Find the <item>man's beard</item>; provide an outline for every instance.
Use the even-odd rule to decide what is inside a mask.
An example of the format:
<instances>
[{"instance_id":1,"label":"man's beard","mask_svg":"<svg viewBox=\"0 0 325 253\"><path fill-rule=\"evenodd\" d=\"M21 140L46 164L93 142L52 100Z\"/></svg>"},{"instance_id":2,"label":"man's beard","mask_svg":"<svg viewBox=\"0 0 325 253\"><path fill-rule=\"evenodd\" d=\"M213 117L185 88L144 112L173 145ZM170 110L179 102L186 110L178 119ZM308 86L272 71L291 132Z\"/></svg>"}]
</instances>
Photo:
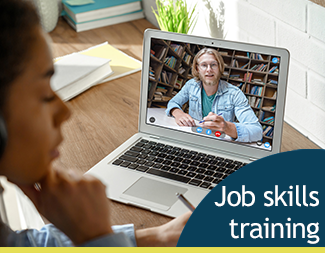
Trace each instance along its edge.
<instances>
[{"instance_id":1,"label":"man's beard","mask_svg":"<svg viewBox=\"0 0 325 253\"><path fill-rule=\"evenodd\" d=\"M201 76L203 75L199 74L200 80L205 84L209 86L214 86L218 84L219 78L216 78L212 81L206 81L204 77L206 76Z\"/></svg>"}]
</instances>

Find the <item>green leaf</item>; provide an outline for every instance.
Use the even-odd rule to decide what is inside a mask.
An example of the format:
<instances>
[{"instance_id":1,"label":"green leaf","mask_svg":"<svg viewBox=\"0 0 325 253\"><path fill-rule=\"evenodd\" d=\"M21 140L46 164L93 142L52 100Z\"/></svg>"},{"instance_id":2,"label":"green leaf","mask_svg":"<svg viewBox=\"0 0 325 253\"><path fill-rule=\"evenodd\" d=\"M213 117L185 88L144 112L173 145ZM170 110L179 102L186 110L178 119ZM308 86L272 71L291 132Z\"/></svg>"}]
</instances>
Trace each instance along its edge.
<instances>
[{"instance_id":1,"label":"green leaf","mask_svg":"<svg viewBox=\"0 0 325 253\"><path fill-rule=\"evenodd\" d=\"M152 9L153 12L160 28L160 29L173 32L184 33L188 33L191 27L193 28L197 21L197 13L195 13L195 10L197 3L194 6L189 12L187 4L184 0L179 0L174 2L174 0L156 0L157 10Z\"/></svg>"}]
</instances>

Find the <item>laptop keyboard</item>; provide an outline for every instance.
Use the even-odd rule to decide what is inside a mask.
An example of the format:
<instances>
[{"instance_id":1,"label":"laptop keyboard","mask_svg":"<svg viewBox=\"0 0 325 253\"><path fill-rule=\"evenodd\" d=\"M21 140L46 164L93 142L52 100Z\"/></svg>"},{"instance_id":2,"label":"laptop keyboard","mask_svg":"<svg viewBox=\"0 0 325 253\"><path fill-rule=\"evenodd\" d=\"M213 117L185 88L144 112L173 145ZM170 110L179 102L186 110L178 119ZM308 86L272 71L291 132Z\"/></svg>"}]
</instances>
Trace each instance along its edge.
<instances>
[{"instance_id":1,"label":"laptop keyboard","mask_svg":"<svg viewBox=\"0 0 325 253\"><path fill-rule=\"evenodd\" d=\"M134 170L178 181L195 186L211 190L216 185L228 176L240 168L248 164L237 161L220 157L197 152L190 150L163 144L161 143L142 139L133 146L112 163L112 164Z\"/></svg>"}]
</instances>

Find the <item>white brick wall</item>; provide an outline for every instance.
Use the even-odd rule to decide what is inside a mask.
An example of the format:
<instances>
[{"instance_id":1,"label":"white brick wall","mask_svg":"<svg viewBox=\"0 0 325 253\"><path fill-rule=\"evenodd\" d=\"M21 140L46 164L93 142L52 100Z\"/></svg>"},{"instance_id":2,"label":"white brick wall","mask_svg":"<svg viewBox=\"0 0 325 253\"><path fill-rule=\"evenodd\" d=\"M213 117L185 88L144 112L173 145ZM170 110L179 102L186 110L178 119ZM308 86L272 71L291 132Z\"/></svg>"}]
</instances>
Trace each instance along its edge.
<instances>
[{"instance_id":1,"label":"white brick wall","mask_svg":"<svg viewBox=\"0 0 325 253\"><path fill-rule=\"evenodd\" d=\"M324 42L325 40L325 31L324 27L325 21L325 8L314 3L310 2L309 2L307 7L308 11L307 18L308 16L307 25L307 30L310 35Z\"/></svg>"},{"instance_id":2,"label":"white brick wall","mask_svg":"<svg viewBox=\"0 0 325 253\"><path fill-rule=\"evenodd\" d=\"M303 0L273 0L269 1L265 0L249 0L248 2L252 5L258 7L262 11L266 12L277 19L281 20L294 27L302 31L306 31L306 22L305 24L306 16L306 5L307 1Z\"/></svg>"},{"instance_id":3,"label":"white brick wall","mask_svg":"<svg viewBox=\"0 0 325 253\"><path fill-rule=\"evenodd\" d=\"M325 130L324 132L325 118L325 112L318 107L313 105L310 101L303 98L299 95L290 89L288 89L287 95L286 112L285 121L296 128L296 129L302 133L307 137L318 145L324 148ZM294 103L290 102L294 100Z\"/></svg>"},{"instance_id":4,"label":"white brick wall","mask_svg":"<svg viewBox=\"0 0 325 253\"><path fill-rule=\"evenodd\" d=\"M275 30L274 19L269 15L257 8L256 8L248 3L243 1L238 1L238 14L237 12L239 22L238 23L239 28L245 31L253 37L257 38L265 44L269 45L275 43Z\"/></svg>"},{"instance_id":5,"label":"white brick wall","mask_svg":"<svg viewBox=\"0 0 325 253\"><path fill-rule=\"evenodd\" d=\"M307 66L314 71L321 75L325 75L325 41L320 41L311 37L309 41L309 45L307 49L308 51L306 58L307 57L308 64Z\"/></svg>"},{"instance_id":6,"label":"white brick wall","mask_svg":"<svg viewBox=\"0 0 325 253\"><path fill-rule=\"evenodd\" d=\"M307 97L307 88L306 84L307 78L307 67L302 65L298 62L293 59L291 59L289 71L288 86L289 89L291 89L297 93L301 96L306 99Z\"/></svg>"},{"instance_id":7,"label":"white brick wall","mask_svg":"<svg viewBox=\"0 0 325 253\"><path fill-rule=\"evenodd\" d=\"M318 107L325 112L325 77L321 76L314 72L310 70L308 73L308 83L311 85L308 85L308 98L314 105ZM325 130L325 125L323 126L324 130Z\"/></svg>"},{"instance_id":8,"label":"white brick wall","mask_svg":"<svg viewBox=\"0 0 325 253\"><path fill-rule=\"evenodd\" d=\"M309 38L308 34L302 32L297 29L290 26L285 23L281 22L277 22L276 46L283 47L289 49L291 58L292 58L308 66L311 61L308 50L310 41L309 42Z\"/></svg>"}]
</instances>

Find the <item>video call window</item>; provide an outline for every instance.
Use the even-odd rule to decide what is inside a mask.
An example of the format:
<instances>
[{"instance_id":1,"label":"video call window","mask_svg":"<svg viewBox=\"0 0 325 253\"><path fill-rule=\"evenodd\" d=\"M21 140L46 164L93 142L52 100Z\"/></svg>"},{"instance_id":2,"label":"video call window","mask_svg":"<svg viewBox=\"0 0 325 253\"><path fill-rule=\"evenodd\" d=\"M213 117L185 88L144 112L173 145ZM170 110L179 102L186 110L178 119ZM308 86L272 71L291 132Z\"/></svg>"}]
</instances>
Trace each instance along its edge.
<instances>
[{"instance_id":1,"label":"video call window","mask_svg":"<svg viewBox=\"0 0 325 253\"><path fill-rule=\"evenodd\" d=\"M254 52L238 51L225 48L209 47L217 50L222 57L225 64L225 69L220 79L225 81L239 88L246 97L249 105L256 116L262 128L263 134L262 140L246 143L239 143L268 150L272 150L272 144L276 106L277 90L280 59L278 56L261 54ZM196 128L186 129L188 128L177 127L171 116L167 117L165 111L170 100L183 88L187 81L193 79L192 70L193 60L196 54L205 46L174 41L169 41L156 39L151 40L151 48L147 108L147 123L189 132L224 141L235 141L230 138L224 138L224 135L218 136L215 131L209 132L208 129L203 129L199 133ZM183 111L188 113L189 105L187 101L182 107Z\"/></svg>"}]
</instances>

